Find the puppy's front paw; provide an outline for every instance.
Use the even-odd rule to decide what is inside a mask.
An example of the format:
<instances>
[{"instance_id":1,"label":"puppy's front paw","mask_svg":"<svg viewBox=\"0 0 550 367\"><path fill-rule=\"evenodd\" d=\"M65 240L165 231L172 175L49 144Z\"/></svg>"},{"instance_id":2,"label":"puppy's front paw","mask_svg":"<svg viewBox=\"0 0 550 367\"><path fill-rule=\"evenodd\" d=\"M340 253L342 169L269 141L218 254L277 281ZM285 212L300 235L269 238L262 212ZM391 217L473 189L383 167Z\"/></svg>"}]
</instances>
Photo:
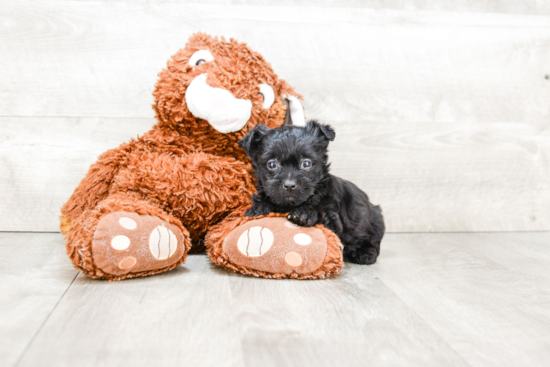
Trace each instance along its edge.
<instances>
[{"instance_id":1,"label":"puppy's front paw","mask_svg":"<svg viewBox=\"0 0 550 367\"><path fill-rule=\"evenodd\" d=\"M291 211L288 216L288 220L297 225L305 227L309 227L313 226L318 223L319 219L319 212L313 209L303 208L299 208Z\"/></svg>"}]
</instances>

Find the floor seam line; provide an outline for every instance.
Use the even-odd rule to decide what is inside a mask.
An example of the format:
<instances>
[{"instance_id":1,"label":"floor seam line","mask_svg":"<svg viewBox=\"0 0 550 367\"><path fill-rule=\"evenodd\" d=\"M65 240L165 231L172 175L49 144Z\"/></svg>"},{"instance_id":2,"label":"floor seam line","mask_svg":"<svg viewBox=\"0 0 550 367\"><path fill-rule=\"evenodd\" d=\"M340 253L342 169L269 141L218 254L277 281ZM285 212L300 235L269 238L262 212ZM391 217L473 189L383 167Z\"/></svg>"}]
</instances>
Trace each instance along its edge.
<instances>
[{"instance_id":1,"label":"floor seam line","mask_svg":"<svg viewBox=\"0 0 550 367\"><path fill-rule=\"evenodd\" d=\"M39 327L21 353L19 357L16 361L13 366L16 367L20 364L24 356L31 346L36 338L39 334L43 328L62 300L80 273L80 271L78 271L72 280L59 299Z\"/></svg>"},{"instance_id":2,"label":"floor seam line","mask_svg":"<svg viewBox=\"0 0 550 367\"><path fill-rule=\"evenodd\" d=\"M465 365L465 366L472 367L472 366L450 343L438 332L421 316L412 308L406 300L397 293L385 282L380 273L375 272L374 274L378 279L387 289L390 292L406 306L408 310L414 314L425 326L441 339L441 340L449 349L453 351L456 355ZM361 288L358 282L352 276L351 280L359 289Z\"/></svg>"}]
</instances>

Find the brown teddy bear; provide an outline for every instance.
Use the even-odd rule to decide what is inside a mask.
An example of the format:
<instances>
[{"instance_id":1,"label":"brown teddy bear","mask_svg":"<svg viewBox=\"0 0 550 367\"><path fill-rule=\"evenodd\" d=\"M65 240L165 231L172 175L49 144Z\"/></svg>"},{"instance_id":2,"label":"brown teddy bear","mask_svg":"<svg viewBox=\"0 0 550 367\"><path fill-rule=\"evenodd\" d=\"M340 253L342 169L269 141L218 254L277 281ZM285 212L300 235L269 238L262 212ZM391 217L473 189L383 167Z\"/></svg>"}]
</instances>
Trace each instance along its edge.
<instances>
[{"instance_id":1,"label":"brown teddy bear","mask_svg":"<svg viewBox=\"0 0 550 367\"><path fill-rule=\"evenodd\" d=\"M154 92L157 123L149 132L101 155L61 210L61 230L67 240L66 250L75 267L93 278L117 280L166 272L183 263L188 253L206 249L213 262L232 271L271 278L324 278L340 272L342 266L341 244L335 234L321 226L306 228L297 227L280 215L272 215L261 218L244 218L244 212L249 205L255 187L249 159L237 143L256 124L263 123L272 128L288 123L304 124L303 110L292 87L278 77L261 55L235 40L228 41L197 33L192 36L185 47L174 55L160 74Z\"/></svg>"}]
</instances>

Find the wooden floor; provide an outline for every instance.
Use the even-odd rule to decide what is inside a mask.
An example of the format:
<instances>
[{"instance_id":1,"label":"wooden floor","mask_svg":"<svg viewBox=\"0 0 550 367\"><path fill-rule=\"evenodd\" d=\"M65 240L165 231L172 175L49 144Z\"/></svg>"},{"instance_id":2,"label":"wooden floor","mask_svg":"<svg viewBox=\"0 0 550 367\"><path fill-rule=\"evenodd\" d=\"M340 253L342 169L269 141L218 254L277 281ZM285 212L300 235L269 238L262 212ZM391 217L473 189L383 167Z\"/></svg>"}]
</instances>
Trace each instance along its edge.
<instances>
[{"instance_id":1,"label":"wooden floor","mask_svg":"<svg viewBox=\"0 0 550 367\"><path fill-rule=\"evenodd\" d=\"M210 264L206 255L191 255L186 263L173 271L162 275L119 282L91 280L74 270L65 255L61 235L54 233L0 233L0 366L366 366L549 366L550 359L550 232L486 233L390 234L384 240L382 253L377 264L370 266L347 265L339 276L325 281L288 281L257 279L229 273Z\"/></svg>"}]
</instances>

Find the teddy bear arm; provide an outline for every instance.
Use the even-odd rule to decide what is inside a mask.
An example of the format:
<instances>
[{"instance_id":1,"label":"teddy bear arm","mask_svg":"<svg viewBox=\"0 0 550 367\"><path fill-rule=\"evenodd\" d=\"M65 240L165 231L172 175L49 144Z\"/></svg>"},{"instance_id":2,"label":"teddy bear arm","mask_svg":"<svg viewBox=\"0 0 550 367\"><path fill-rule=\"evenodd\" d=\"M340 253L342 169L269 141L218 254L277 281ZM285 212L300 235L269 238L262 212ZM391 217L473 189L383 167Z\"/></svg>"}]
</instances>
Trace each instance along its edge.
<instances>
[{"instance_id":1,"label":"teddy bear arm","mask_svg":"<svg viewBox=\"0 0 550 367\"><path fill-rule=\"evenodd\" d=\"M255 186L251 173L251 167L247 164L229 157L223 157L201 152L178 155L158 154L149 152L134 156L130 161L127 169L122 169L115 177L110 189L109 194L133 192L148 201L157 205L178 218L190 233L194 245L201 242L207 230L213 225L221 221L228 214L238 208L248 206Z\"/></svg>"},{"instance_id":2,"label":"teddy bear arm","mask_svg":"<svg viewBox=\"0 0 550 367\"><path fill-rule=\"evenodd\" d=\"M61 222L60 226L62 234L66 234L70 227L72 222L86 210L94 208L98 203L106 198L116 175L124 165L125 159L128 153L126 143L122 146L108 151L104 153L99 157L97 162L92 165L86 175L79 184L67 202L61 207Z\"/></svg>"}]
</instances>

